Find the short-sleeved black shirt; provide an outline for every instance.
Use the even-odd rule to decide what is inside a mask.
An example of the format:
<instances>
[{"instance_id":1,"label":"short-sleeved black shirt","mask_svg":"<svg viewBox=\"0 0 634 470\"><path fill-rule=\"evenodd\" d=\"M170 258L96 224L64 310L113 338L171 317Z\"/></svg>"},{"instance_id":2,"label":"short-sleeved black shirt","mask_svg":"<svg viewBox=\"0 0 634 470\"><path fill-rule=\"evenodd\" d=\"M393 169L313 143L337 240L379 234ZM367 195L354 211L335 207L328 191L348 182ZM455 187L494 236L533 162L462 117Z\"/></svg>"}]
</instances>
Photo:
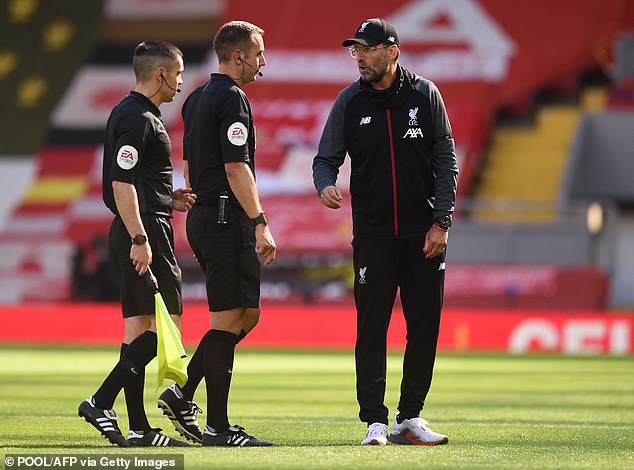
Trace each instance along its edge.
<instances>
[{"instance_id":1,"label":"short-sleeved black shirt","mask_svg":"<svg viewBox=\"0 0 634 470\"><path fill-rule=\"evenodd\" d=\"M118 215L113 193L112 182L117 181L133 184L136 189L141 214L151 214L172 217L173 199L171 151L171 143L163 123L160 118L160 110L148 99L139 93L133 91L114 107L107 122L104 148L103 169L103 199L106 205L114 214Z\"/></svg>"},{"instance_id":2,"label":"short-sleeved black shirt","mask_svg":"<svg viewBox=\"0 0 634 470\"><path fill-rule=\"evenodd\" d=\"M187 99L183 107L182 114L184 122L184 159L188 161L190 183L193 191L198 196L197 204L212 206L217 204L220 193L227 190L231 201L236 201L232 194L223 164L233 162L246 162L255 176L254 156L256 144L255 131L251 108L246 95L231 78L223 74L212 74L209 80L193 92Z\"/></svg>"}]
</instances>

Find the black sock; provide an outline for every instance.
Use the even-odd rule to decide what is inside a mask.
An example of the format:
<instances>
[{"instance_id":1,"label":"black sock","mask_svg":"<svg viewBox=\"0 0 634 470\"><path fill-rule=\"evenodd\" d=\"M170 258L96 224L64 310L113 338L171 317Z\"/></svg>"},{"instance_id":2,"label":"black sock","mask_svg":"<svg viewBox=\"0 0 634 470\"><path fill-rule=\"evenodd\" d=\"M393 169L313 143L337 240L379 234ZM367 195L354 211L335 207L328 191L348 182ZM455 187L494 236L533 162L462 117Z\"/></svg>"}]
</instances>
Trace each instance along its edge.
<instances>
[{"instance_id":1,"label":"black sock","mask_svg":"<svg viewBox=\"0 0 634 470\"><path fill-rule=\"evenodd\" d=\"M238 343L247 336L247 332L244 331L246 330L241 330L237 338L236 344Z\"/></svg>"},{"instance_id":2,"label":"black sock","mask_svg":"<svg viewBox=\"0 0 634 470\"><path fill-rule=\"evenodd\" d=\"M212 329L209 333L204 359L204 367L207 396L208 415L206 424L213 428L219 433L227 430L229 426L227 411L228 396L230 387L237 335L226 331Z\"/></svg>"},{"instance_id":3,"label":"black sock","mask_svg":"<svg viewBox=\"0 0 634 470\"><path fill-rule=\"evenodd\" d=\"M183 387L180 388L186 401L192 401L196 390L201 381L204 376L203 364L206 346L211 330L209 330L202 338L194 353L191 358L187 367L187 371L188 379L186 383Z\"/></svg>"},{"instance_id":4,"label":"black sock","mask_svg":"<svg viewBox=\"0 0 634 470\"><path fill-rule=\"evenodd\" d=\"M145 366L156 356L157 338L154 332L146 331L130 343L126 348L121 358L97 391L94 395L95 403L96 407L102 409L111 409L118 394L124 386L144 372ZM143 402L141 399L139 406L143 408Z\"/></svg>"},{"instance_id":5,"label":"black sock","mask_svg":"<svg viewBox=\"0 0 634 470\"><path fill-rule=\"evenodd\" d=\"M406 419L411 419L419 416L417 415L419 414L410 416L406 414L405 415L399 412L396 417L396 421L398 424L402 424L402 422Z\"/></svg>"},{"instance_id":6,"label":"black sock","mask_svg":"<svg viewBox=\"0 0 634 470\"><path fill-rule=\"evenodd\" d=\"M147 431L151 429L150 425L147 418L143 404L144 402L144 388L145 370L143 369L138 376L131 379L124 387L124 393L129 423L129 429L136 431ZM129 345L122 342L120 358L122 358Z\"/></svg>"}]
</instances>

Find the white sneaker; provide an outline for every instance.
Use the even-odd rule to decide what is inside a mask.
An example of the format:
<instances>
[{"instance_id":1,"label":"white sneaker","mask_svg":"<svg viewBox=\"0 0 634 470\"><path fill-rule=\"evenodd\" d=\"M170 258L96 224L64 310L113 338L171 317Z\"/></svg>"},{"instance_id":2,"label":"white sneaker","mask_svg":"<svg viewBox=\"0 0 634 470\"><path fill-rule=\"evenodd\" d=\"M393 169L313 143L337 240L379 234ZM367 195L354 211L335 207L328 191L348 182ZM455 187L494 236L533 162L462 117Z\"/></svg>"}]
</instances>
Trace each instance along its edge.
<instances>
[{"instance_id":1,"label":"white sneaker","mask_svg":"<svg viewBox=\"0 0 634 470\"><path fill-rule=\"evenodd\" d=\"M367 431L366 437L361 443L361 445L377 445L386 446L387 442L388 426L382 423L376 422L369 425Z\"/></svg>"},{"instance_id":2,"label":"white sneaker","mask_svg":"<svg viewBox=\"0 0 634 470\"><path fill-rule=\"evenodd\" d=\"M448 444L448 436L434 432L427 426L428 422L424 419L420 417L406 419L399 425L395 419L392 432L387 439L393 443L407 445L423 445L430 446Z\"/></svg>"}]
</instances>

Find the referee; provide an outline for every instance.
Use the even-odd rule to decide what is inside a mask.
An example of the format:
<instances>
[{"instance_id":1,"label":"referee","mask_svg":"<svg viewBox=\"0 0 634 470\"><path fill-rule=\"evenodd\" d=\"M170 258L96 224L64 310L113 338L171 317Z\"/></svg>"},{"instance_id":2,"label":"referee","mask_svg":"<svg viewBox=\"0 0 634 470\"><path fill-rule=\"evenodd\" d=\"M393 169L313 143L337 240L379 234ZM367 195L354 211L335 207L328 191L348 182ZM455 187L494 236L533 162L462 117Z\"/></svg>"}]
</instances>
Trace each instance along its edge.
<instances>
[{"instance_id":1,"label":"referee","mask_svg":"<svg viewBox=\"0 0 634 470\"><path fill-rule=\"evenodd\" d=\"M255 129L250 104L242 88L262 74L259 69L265 65L263 30L247 21L233 21L221 26L214 39L213 46L219 61L218 72L189 96L183 107L184 131L184 151L186 178L198 196L197 205L187 216L187 234L189 242L205 276L211 327L202 339L188 366L188 381L182 389L174 384L159 397L159 406L172 419L178 431L206 446L267 446L272 444L248 435L241 426L229 424L227 406L236 344L257 325L260 315L260 255L267 266L275 258L276 246L268 226L268 220L261 207L255 182ZM208 413L206 426L202 435L195 419L196 405L191 399L204 374L206 385Z\"/></svg>"},{"instance_id":2,"label":"referee","mask_svg":"<svg viewBox=\"0 0 634 470\"><path fill-rule=\"evenodd\" d=\"M107 122L103 164L103 200L115 216L109 231L109 251L118 282L125 326L125 332L119 361L96 392L79 405L79 414L111 442L120 446L188 446L187 443L170 438L151 428L145 412L143 400L145 366L156 356L157 344L153 295L143 277L151 263L167 307L180 327L181 303L181 272L174 255L174 239L170 220L173 210L186 211L192 207L196 197L189 188L172 191L171 143L160 116L159 105L172 101L182 82L183 63L182 52L174 45L161 41L147 41L138 45L134 51L133 64L137 86L113 110ZM112 406L120 390L124 388L130 428L127 440L122 434L117 424L118 417Z\"/></svg>"}]
</instances>

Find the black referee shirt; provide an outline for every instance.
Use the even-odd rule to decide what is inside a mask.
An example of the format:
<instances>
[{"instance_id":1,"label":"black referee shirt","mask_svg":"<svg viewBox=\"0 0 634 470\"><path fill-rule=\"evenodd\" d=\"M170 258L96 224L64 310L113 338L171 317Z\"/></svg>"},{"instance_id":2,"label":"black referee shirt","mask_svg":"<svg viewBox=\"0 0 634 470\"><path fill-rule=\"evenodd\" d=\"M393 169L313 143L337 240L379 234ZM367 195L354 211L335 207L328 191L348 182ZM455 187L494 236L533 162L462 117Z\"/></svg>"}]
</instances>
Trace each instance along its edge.
<instances>
[{"instance_id":1,"label":"black referee shirt","mask_svg":"<svg viewBox=\"0 0 634 470\"><path fill-rule=\"evenodd\" d=\"M160 110L148 99L140 93L133 91L114 107L107 122L103 163L103 201L114 214L118 215L113 193L112 182L117 181L133 184L136 189L141 214L152 214L171 217L173 204L171 149L171 143L160 116Z\"/></svg>"},{"instance_id":2,"label":"black referee shirt","mask_svg":"<svg viewBox=\"0 0 634 470\"><path fill-rule=\"evenodd\" d=\"M232 201L236 201L232 194L225 171L224 163L237 162L246 162L255 176L254 155L256 144L255 129L250 105L246 95L229 76L214 73L206 83L195 90L187 99L183 107L182 114L184 122L184 159L188 161L190 182L193 192L198 195L197 204L212 206L216 205L221 192L227 191Z\"/></svg>"}]
</instances>

